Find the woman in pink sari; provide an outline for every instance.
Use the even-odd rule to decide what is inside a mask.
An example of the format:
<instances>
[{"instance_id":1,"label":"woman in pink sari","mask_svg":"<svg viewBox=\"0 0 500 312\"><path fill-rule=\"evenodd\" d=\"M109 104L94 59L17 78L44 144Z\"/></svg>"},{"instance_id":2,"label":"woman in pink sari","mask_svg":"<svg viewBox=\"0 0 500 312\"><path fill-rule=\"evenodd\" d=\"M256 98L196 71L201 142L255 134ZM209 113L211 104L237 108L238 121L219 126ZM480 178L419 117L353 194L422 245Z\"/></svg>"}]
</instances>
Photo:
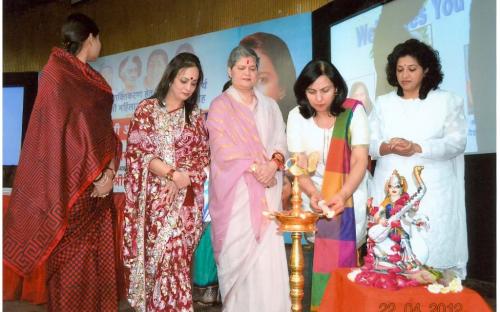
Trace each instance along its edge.
<instances>
[{"instance_id":1,"label":"woman in pink sari","mask_svg":"<svg viewBox=\"0 0 500 312\"><path fill-rule=\"evenodd\" d=\"M204 115L197 106L200 84L204 77L199 60L195 55L188 53L181 53L170 62L153 96L140 102L132 119L128 136L126 159L127 164L125 185L126 191L126 205L124 215L124 262L129 280L128 299L131 305L138 311L192 311L191 276L190 272L192 257L202 229L203 186L206 179L204 168L209 164L208 134L204 125Z\"/></svg>"},{"instance_id":2,"label":"woman in pink sari","mask_svg":"<svg viewBox=\"0 0 500 312\"><path fill-rule=\"evenodd\" d=\"M214 251L218 269L219 284L223 303L223 311L290 311L290 304L287 265L283 237L277 230L277 225L263 217L263 210L281 210L282 172L286 149L285 126L278 105L270 98L264 95L254 88L257 82L258 55L251 49L239 45L231 52L228 62L228 72L233 86L212 101L208 115L207 126L210 134L211 162L210 205Z\"/></svg>"}]
</instances>

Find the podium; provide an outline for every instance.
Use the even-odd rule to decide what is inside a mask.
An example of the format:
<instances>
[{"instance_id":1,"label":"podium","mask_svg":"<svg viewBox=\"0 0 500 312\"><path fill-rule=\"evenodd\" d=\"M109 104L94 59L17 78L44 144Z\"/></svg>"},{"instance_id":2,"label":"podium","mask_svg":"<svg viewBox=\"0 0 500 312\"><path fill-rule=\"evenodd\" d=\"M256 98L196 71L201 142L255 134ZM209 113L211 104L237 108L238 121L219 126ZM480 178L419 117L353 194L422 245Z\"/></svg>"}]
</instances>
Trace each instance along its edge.
<instances>
[{"instance_id":1,"label":"podium","mask_svg":"<svg viewBox=\"0 0 500 312\"><path fill-rule=\"evenodd\" d=\"M424 286L412 287L402 289L394 291L360 285L349 280L346 275L352 270L348 268L342 268L333 271L326 287L324 296L319 309L320 312L344 311L357 312L447 312L465 312L469 311L473 312L492 311L490 307L478 293L471 289L464 287L463 291L458 293L438 294L430 293Z\"/></svg>"}]
</instances>

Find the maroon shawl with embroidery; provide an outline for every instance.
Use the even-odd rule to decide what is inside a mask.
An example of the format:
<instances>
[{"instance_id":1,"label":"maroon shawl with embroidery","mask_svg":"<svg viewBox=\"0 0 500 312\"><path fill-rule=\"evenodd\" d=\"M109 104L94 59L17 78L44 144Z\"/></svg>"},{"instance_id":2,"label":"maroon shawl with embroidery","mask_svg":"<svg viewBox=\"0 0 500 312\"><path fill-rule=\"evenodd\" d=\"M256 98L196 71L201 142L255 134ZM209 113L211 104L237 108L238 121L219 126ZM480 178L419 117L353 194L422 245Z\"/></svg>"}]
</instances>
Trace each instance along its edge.
<instances>
[{"instance_id":1,"label":"maroon shawl with embroidery","mask_svg":"<svg viewBox=\"0 0 500 312\"><path fill-rule=\"evenodd\" d=\"M23 146L14 184L11 201L4 224L3 243L3 262L20 274L26 275L46 259L62 237L67 225L67 217L74 203L112 159L120 154L120 143L113 131L111 117L113 98L110 88L101 75L69 53L59 48L54 48L40 76L38 92ZM114 162L118 163L119 157Z\"/></svg>"}]
</instances>

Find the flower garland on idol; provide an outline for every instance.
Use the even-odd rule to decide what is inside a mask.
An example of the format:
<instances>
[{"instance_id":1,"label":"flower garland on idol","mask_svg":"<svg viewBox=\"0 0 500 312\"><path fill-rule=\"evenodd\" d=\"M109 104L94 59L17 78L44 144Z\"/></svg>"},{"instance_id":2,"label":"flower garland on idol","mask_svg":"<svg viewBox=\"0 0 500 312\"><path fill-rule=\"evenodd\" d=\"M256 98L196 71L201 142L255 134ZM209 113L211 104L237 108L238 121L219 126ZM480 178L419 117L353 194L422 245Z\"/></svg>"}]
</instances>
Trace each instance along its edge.
<instances>
[{"instance_id":1,"label":"flower garland on idol","mask_svg":"<svg viewBox=\"0 0 500 312\"><path fill-rule=\"evenodd\" d=\"M350 272L347 277L352 281L360 284L384 289L393 290L425 284L430 284L427 288L430 292L437 293L457 292L462 290L461 281L450 271L441 272L425 265L428 255L428 248L418 233L429 229L428 218L418 213L418 206L426 191L426 187L421 178L422 166L416 166L412 172L417 182L417 191L410 196L407 192L407 181L395 169L385 185L386 197L378 207L372 205L372 197L368 201L367 205L369 213L368 220L367 255L365 257L363 266Z\"/></svg>"}]
</instances>

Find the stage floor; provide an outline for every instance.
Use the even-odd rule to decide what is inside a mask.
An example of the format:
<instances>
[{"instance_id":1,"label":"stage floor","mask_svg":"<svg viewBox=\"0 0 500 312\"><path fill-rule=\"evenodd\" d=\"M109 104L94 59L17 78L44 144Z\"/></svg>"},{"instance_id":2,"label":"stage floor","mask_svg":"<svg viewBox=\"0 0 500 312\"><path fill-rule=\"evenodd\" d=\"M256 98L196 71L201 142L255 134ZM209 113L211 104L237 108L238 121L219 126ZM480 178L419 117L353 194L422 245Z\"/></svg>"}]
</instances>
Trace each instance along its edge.
<instances>
[{"instance_id":1,"label":"stage floor","mask_svg":"<svg viewBox=\"0 0 500 312\"><path fill-rule=\"evenodd\" d=\"M496 311L496 286L494 283L473 279L467 279L463 284L467 287L477 291L485 300L489 304L493 311ZM35 305L27 302L15 301L3 301L3 312L45 312L46 309L44 305ZM304 257L304 274L306 285L310 285L312 270L312 262L313 250L312 245L304 245L303 251ZM194 309L195 312L218 312L222 310L220 304L215 306L204 306L195 304ZM120 301L119 312L133 312L133 310L125 300ZM304 290L305 294L303 302L304 306L310 304L310 286ZM286 244L287 258L289 257L291 244ZM308 309L304 309L304 312L308 312Z\"/></svg>"},{"instance_id":2,"label":"stage floor","mask_svg":"<svg viewBox=\"0 0 500 312\"><path fill-rule=\"evenodd\" d=\"M466 280L464 285L477 291L485 300L489 304L493 311L496 311L496 303L495 292L492 283L485 282L476 280ZM45 305L36 305L25 302L17 301L3 301L3 312L46 312L46 308ZM195 304L194 311L197 312L218 312L222 311L221 307L220 305L214 306L203 306ZM133 312L133 310L126 301L120 301L119 312Z\"/></svg>"},{"instance_id":3,"label":"stage floor","mask_svg":"<svg viewBox=\"0 0 500 312\"><path fill-rule=\"evenodd\" d=\"M47 312L45 305L37 305L31 304L27 302L17 301L3 301L3 311L6 312ZM221 305L213 306L201 306L195 304L194 311L197 312L218 312L222 311ZM121 301L119 307L119 312L135 312L129 305L126 301Z\"/></svg>"}]
</instances>

